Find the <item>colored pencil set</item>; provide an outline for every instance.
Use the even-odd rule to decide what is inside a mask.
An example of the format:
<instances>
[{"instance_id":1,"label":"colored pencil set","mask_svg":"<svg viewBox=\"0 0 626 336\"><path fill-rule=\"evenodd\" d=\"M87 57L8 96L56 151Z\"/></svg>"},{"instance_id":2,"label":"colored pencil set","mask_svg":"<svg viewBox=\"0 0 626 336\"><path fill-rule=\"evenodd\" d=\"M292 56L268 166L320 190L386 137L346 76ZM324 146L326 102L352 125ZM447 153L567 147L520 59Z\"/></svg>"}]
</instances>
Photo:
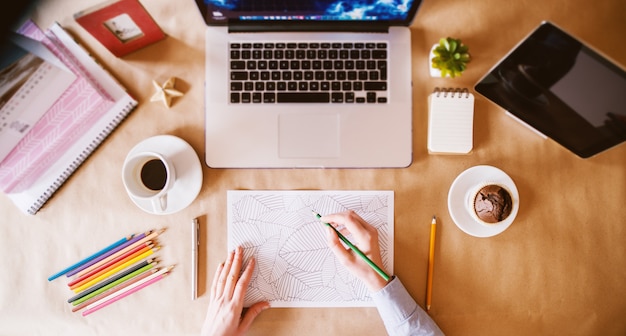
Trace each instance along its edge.
<instances>
[{"instance_id":1,"label":"colored pencil set","mask_svg":"<svg viewBox=\"0 0 626 336\"><path fill-rule=\"evenodd\" d=\"M74 277L68 284L69 288L76 294L67 300L72 306L72 313L84 309L81 315L86 316L142 289L160 280L169 274L173 266L161 268L156 267L158 262L153 254L161 248L156 243L156 237L166 230L162 229L131 235L119 240L90 256L49 277L47 281L51 281L61 276Z\"/></svg>"}]
</instances>

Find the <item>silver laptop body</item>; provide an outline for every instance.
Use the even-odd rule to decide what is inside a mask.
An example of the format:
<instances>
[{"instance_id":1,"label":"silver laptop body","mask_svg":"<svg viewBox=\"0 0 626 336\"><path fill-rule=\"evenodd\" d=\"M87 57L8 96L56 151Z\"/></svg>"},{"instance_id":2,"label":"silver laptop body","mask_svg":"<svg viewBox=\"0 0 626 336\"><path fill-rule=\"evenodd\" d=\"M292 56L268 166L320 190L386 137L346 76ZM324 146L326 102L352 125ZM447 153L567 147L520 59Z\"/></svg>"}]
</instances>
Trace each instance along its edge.
<instances>
[{"instance_id":1,"label":"silver laptop body","mask_svg":"<svg viewBox=\"0 0 626 336\"><path fill-rule=\"evenodd\" d=\"M318 29L320 22L303 22L303 28L289 16L245 16L240 12L235 14L242 20L234 20L243 27L235 27L235 23L215 24L210 19L234 15L229 10L204 7L207 14L205 100L206 164L214 168L353 168L408 167L412 161L412 98L410 29L405 25L383 27L377 22L360 21L354 26L340 22L336 31L329 31L329 26ZM359 85L358 90L343 82L347 77L366 76L375 64L385 68L384 73ZM341 67L336 75L320 67L325 60ZM283 57L269 69L265 57L277 54ZM318 83L308 84L288 83L303 75ZM348 52L331 53L332 47L349 47ZM296 63L296 70L285 70L276 66ZM289 53L288 49L296 46L305 48L304 52ZM369 58L363 61L349 61L350 57L362 55ZM259 74L270 79L271 84L260 84ZM371 60L374 54L386 56L385 61ZM325 56L320 62L306 60L317 55ZM410 22L417 8L416 3L410 18L405 18L404 23ZM253 70L239 68L255 62ZM286 78L282 73L288 71L294 74ZM385 52L373 50L381 46L385 48ZM362 67L367 63L366 69L356 69L355 64ZM254 47L271 49L258 51ZM309 91L299 92L302 86ZM375 48L370 52L363 52L368 48ZM240 80L253 81L247 84ZM352 92L344 91L347 86ZM384 83L379 79L386 77Z\"/></svg>"}]
</instances>

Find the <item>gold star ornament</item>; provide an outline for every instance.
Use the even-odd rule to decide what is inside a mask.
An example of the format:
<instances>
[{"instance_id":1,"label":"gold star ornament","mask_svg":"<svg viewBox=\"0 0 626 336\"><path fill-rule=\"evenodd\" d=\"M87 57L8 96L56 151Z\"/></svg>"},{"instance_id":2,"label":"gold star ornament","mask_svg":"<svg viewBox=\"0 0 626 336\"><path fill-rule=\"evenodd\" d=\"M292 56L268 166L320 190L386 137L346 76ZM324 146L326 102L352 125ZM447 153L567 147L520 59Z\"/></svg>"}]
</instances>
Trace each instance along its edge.
<instances>
[{"instance_id":1,"label":"gold star ornament","mask_svg":"<svg viewBox=\"0 0 626 336\"><path fill-rule=\"evenodd\" d=\"M179 91L174 88L176 78L171 76L167 81L160 85L154 80L152 82L155 89L155 93L153 95L150 100L151 102L162 101L168 109L171 105L172 97L178 97L183 96L183 93Z\"/></svg>"}]
</instances>

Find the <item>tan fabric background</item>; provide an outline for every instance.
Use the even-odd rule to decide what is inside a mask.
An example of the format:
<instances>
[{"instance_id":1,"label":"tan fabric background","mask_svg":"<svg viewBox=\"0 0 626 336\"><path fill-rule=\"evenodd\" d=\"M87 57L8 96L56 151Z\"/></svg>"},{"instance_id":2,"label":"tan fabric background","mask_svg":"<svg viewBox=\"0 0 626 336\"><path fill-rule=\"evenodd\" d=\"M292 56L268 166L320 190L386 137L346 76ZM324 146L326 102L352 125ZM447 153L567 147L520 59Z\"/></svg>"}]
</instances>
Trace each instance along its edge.
<instances>
[{"instance_id":1,"label":"tan fabric background","mask_svg":"<svg viewBox=\"0 0 626 336\"><path fill-rule=\"evenodd\" d=\"M204 169L204 182L199 197L185 210L169 216L148 215L133 205L124 190L119 173L128 150L141 140L159 134L177 135L190 143L202 159L205 151L218 150L219 144L205 148L203 139L204 23L192 0L145 0L141 1L168 35L166 40L121 59L114 58L72 20L72 14L100 1L96 0L43 0L32 13L35 21L45 29L57 20L77 37L128 89L141 104L35 217L21 214L4 195L0 196L0 335L100 334L107 335L134 334L173 335L198 334L206 311L208 280L226 255L225 200L227 189L393 189L396 194L395 271L420 305L424 305L429 224L433 213L440 218L437 237L432 316L448 335L622 335L626 333L625 247L626 229L626 145L622 145L593 158L583 161L550 140L544 140L509 118L496 105L476 96L474 151L468 156L430 156L426 149L427 119L427 96L435 86L472 86L509 50L543 20L551 20L626 67L625 20L626 2L619 0L589 2L584 0L520 1L474 0L425 0L413 25L414 163L407 169L300 169L270 170ZM125 235L163 226L168 230L160 237L162 265L176 264L172 275L155 285L86 318L71 312L65 300L71 295L62 278L49 283L46 277ZM447 209L447 192L454 178L465 169L482 163L505 170L517 184L521 200L519 216L506 232L491 238L475 238L462 232L453 223ZM249 335L384 335L384 328L375 309L349 309L272 309L263 313L253 325ZM428 74L428 48L442 36L460 37L469 47L474 60L460 79L431 79ZM190 219L201 216L200 299L190 301ZM150 101L152 79L162 82L173 75L179 79L177 86L186 96L174 100L171 110Z\"/></svg>"}]
</instances>

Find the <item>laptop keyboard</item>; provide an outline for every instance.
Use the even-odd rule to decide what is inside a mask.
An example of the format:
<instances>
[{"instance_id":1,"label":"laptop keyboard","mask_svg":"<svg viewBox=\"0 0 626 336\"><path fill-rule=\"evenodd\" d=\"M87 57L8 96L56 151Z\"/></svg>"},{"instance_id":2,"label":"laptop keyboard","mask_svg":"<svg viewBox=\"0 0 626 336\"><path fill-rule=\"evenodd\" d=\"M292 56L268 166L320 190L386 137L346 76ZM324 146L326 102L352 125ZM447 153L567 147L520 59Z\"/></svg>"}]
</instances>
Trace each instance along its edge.
<instances>
[{"instance_id":1,"label":"laptop keyboard","mask_svg":"<svg viewBox=\"0 0 626 336\"><path fill-rule=\"evenodd\" d=\"M230 103L327 103L387 103L387 62L388 55L386 42L351 43L324 42L292 43L269 42L261 43L230 43Z\"/></svg>"}]
</instances>

